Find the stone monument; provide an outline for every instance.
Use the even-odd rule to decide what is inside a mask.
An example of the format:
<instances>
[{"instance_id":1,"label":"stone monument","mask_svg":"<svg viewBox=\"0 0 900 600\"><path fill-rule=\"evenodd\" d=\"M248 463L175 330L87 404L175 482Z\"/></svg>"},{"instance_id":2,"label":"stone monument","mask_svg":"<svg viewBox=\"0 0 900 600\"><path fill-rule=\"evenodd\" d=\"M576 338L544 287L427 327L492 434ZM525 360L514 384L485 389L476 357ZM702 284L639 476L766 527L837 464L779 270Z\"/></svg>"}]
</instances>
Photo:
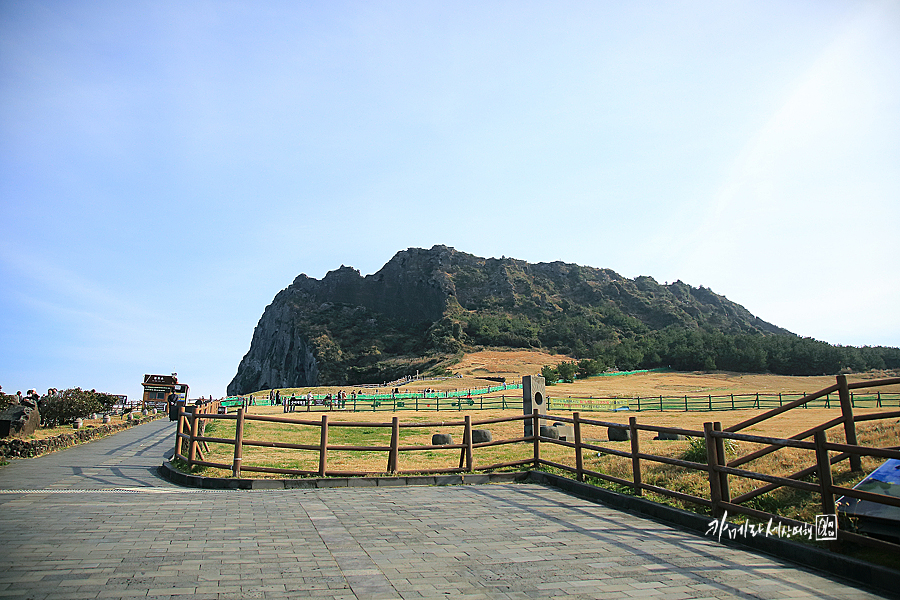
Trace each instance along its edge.
<instances>
[{"instance_id":1,"label":"stone monument","mask_svg":"<svg viewBox=\"0 0 900 600\"><path fill-rule=\"evenodd\" d=\"M544 377L536 375L523 376L522 384L523 388L523 413L531 416L536 409L542 415L547 415L547 408L545 382ZM532 435L532 420L524 420L524 435L527 437Z\"/></svg>"}]
</instances>

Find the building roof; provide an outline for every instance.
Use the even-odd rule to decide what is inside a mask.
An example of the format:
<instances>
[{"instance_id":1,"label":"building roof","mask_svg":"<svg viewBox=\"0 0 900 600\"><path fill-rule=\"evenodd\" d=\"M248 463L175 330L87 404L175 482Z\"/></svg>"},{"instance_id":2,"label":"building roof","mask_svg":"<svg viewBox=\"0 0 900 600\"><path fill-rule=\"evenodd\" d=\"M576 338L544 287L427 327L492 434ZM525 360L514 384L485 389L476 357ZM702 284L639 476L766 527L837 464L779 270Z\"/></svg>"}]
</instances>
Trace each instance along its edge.
<instances>
[{"instance_id":1,"label":"building roof","mask_svg":"<svg viewBox=\"0 0 900 600\"><path fill-rule=\"evenodd\" d=\"M178 384L177 376L176 374L168 375L157 375L145 374L142 385L146 386L151 385L156 385L173 386Z\"/></svg>"}]
</instances>

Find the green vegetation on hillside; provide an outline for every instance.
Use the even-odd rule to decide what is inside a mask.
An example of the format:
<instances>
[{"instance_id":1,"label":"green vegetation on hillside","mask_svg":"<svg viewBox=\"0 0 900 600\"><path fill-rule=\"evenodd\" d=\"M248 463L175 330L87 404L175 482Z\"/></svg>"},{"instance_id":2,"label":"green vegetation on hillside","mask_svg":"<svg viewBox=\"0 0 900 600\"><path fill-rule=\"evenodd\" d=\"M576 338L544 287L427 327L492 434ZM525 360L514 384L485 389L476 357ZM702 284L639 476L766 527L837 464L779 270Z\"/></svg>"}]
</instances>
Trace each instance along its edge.
<instances>
[{"instance_id":1,"label":"green vegetation on hillside","mask_svg":"<svg viewBox=\"0 0 900 600\"><path fill-rule=\"evenodd\" d=\"M394 379L416 371L424 372L442 363L449 355L476 347L508 347L543 349L577 358L581 376L590 376L609 368L625 370L665 367L686 371L711 370L798 375L836 374L843 370L900 369L900 349L885 347L862 347L834 346L817 340L790 335L754 333L728 333L705 327L692 329L674 325L655 331L624 315L614 314L627 328L613 326L596 316L590 318L579 311L534 319L511 308L506 311L461 311L434 324L423 323L412 325L384 318L346 319L347 309L335 306L318 315L323 321L309 327L308 334L314 346L324 382L355 383ZM367 315L366 311L350 310L350 314Z\"/></svg>"}]
</instances>

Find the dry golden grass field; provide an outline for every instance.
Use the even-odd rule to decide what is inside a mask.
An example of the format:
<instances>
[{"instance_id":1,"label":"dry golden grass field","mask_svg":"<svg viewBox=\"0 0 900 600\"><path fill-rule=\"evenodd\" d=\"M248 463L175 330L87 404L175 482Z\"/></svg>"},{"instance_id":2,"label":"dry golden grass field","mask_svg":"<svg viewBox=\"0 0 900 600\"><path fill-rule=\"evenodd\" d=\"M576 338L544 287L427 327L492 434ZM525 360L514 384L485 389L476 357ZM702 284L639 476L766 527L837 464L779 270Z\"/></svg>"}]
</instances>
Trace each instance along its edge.
<instances>
[{"instance_id":1,"label":"dry golden grass field","mask_svg":"<svg viewBox=\"0 0 900 600\"><path fill-rule=\"evenodd\" d=\"M835 383L834 376L799 377L761 374L744 374L720 372L650 372L623 376L595 377L570 384L558 384L548 388L548 394L555 396L633 397L639 395L643 397L657 396L756 393L807 393L817 391ZM494 384L485 377L505 377L508 383L520 383L523 375L540 374L541 367L573 359L564 355L554 355L535 351L513 350L486 350L465 355L451 370L460 377L414 381L402 387L403 392L429 388L443 391L481 388ZM312 388L290 388L282 390L282 394L328 393L353 389L352 386L319 386ZM875 372L847 376L850 382L894 376L890 373ZM900 392L900 385L881 389L895 393ZM261 390L257 395L264 395L269 390Z\"/></svg>"},{"instance_id":2,"label":"dry golden grass field","mask_svg":"<svg viewBox=\"0 0 900 600\"><path fill-rule=\"evenodd\" d=\"M618 397L623 398L691 395L692 396L767 393L801 394L814 392L835 384L835 376L804 377L716 372L648 372L629 375L595 377L573 383L548 386L546 394L552 398ZM400 388L405 392L433 389L444 391L482 388L494 383L481 377L505 377L508 383L520 383L523 375L539 374L543 365L554 365L570 358L563 355L552 355L542 352L514 350L510 351L488 350L466 355L453 369L460 378L414 381ZM698 412L668 411L662 412L648 411L639 413L639 422L655 425L700 429L705 421L721 421L725 427L766 411L760 410ZM840 414L839 409L800 409L750 428L747 433L787 437ZM282 395L296 394L304 396L309 390L315 394L334 393L342 389L348 392L352 387L321 386L312 388L290 388L282 390ZM853 382L898 376L894 373L873 372L848 376L848 381ZM506 416L520 411L475 411L471 413L474 420ZM608 413L584 413L599 420L627 422L627 415ZM363 420L390 420L383 412L373 413L360 413ZM509 390L505 396L520 404L521 391ZM900 394L900 385L879 388L884 393ZM401 421L413 418L410 411L398 411ZM857 414L880 410L859 408ZM432 413L421 413L427 415L423 419L434 420ZM350 413L341 413L341 419L348 418ZM264 397L267 389L256 394ZM571 411L557 413L571 416Z\"/></svg>"},{"instance_id":3,"label":"dry golden grass field","mask_svg":"<svg viewBox=\"0 0 900 600\"><path fill-rule=\"evenodd\" d=\"M768 393L810 393L832 385L835 377L792 377L719 373L652 372L591 379L547 387L549 397L617 397ZM490 430L495 441L523 437L522 421L476 425L480 421L522 414L520 390L509 390L510 410L450 410L438 412L390 411L367 412L329 411L329 446L389 446L391 417L397 416L401 424L428 424L424 427L401 427L399 446L430 446L433 433L450 433L455 444L462 442L464 416L468 415L477 428ZM448 390L484 387L488 382L477 377L506 377L508 383L518 383L522 375L538 373L542 365L556 363L569 357L524 351L485 351L467 355L453 368L462 378L416 381L402 387L404 391L429 389ZM581 411L581 418L625 424L634 415L638 423L702 431L704 422L720 421L724 428L766 411L757 409L704 412L664 411L593 412ZM840 408L799 408L745 429L743 433L787 438L840 415ZM317 471L319 452L244 446L242 465ZM644 462L644 481L700 496L709 496L705 473L657 463ZM272 440L298 444L319 445L319 426L247 421L244 440ZM387 468L387 452L381 449L357 452L329 449L327 471L363 471L382 474ZM406 473L459 467L460 449L431 449L400 452L398 470ZM812 451L783 449L741 467L783 476L815 463ZM900 445L900 427L897 418L876 423L859 423L858 432L860 444L885 447ZM531 442L474 449L475 468L532 457ZM606 453L585 452L585 468L631 480L631 460ZM690 441L657 441L652 432L640 431L639 440L642 453L681 458L688 449ZM630 442L608 442L606 426L584 425L584 442L625 451L630 450ZM320 423L323 409L284 414L280 406L252 406L248 413L288 417ZM540 448L543 459L574 466L572 449L544 442ZM230 465L233 447L225 444L211 444L205 459ZM210 425L207 436L233 438L235 421L218 421ZM835 467L836 484L847 485L859 480L860 475L848 473L846 461ZM733 497L762 485L750 480L732 478ZM732 456L744 455L760 447L750 442L737 442ZM891 372L848 376L850 382L892 376ZM830 441L845 442L841 426L829 430ZM228 477L231 472L207 467L204 474ZM864 458L865 471L873 470L881 461ZM243 472L246 477L284 477L277 474ZM889 410L857 407L856 415ZM341 427L341 422L368 423L368 427ZM307 388L283 390L281 394L306 394ZM765 498L757 505L776 509L782 504L769 502ZM553 410L549 415L571 417L573 412ZM338 388L311 388L314 393L336 392ZM881 392L900 393L900 386L890 386ZM815 510L814 502L809 509L798 509L797 514ZM783 490L774 495L791 496L791 490Z\"/></svg>"}]
</instances>

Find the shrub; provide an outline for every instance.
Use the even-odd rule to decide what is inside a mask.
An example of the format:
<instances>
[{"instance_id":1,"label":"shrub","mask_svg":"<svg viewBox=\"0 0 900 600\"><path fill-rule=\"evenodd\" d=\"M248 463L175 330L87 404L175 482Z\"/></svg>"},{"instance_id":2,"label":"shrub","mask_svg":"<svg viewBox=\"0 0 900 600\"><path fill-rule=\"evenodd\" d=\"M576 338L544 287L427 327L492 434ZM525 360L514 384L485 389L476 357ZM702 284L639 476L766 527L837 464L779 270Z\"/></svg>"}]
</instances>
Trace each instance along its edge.
<instances>
[{"instance_id":1,"label":"shrub","mask_svg":"<svg viewBox=\"0 0 900 600\"><path fill-rule=\"evenodd\" d=\"M115 396L108 394L100 392L94 392L94 390L90 390L95 394L96 400L101 404L101 410L92 412L107 412L111 411L118 400Z\"/></svg>"},{"instance_id":2,"label":"shrub","mask_svg":"<svg viewBox=\"0 0 900 600\"><path fill-rule=\"evenodd\" d=\"M567 383L571 383L574 382L577 371L577 365L574 361L568 362L565 361L558 364L556 368L560 379Z\"/></svg>"},{"instance_id":3,"label":"shrub","mask_svg":"<svg viewBox=\"0 0 900 600\"><path fill-rule=\"evenodd\" d=\"M683 453L681 458L684 460L703 464L707 464L707 452L706 439L702 437L696 438L689 438L688 448ZM725 454L733 456L737 454L737 447L733 439L723 439L723 443Z\"/></svg>"},{"instance_id":4,"label":"shrub","mask_svg":"<svg viewBox=\"0 0 900 600\"><path fill-rule=\"evenodd\" d=\"M597 375L603 371L604 366L600 361L592 359L585 359L578 362L577 370L578 368L577 377L582 379L591 377Z\"/></svg>"},{"instance_id":5,"label":"shrub","mask_svg":"<svg viewBox=\"0 0 900 600\"><path fill-rule=\"evenodd\" d=\"M53 427L72 422L78 418L83 418L93 413L108 411L115 402L115 398L106 394L98 393L93 390L86 390L76 387L43 396L40 400L39 407L42 426L47 427Z\"/></svg>"},{"instance_id":6,"label":"shrub","mask_svg":"<svg viewBox=\"0 0 900 600\"><path fill-rule=\"evenodd\" d=\"M558 370L554 367L549 365L544 365L541 370L541 375L544 377L546 385L553 385L559 378Z\"/></svg>"}]
</instances>

